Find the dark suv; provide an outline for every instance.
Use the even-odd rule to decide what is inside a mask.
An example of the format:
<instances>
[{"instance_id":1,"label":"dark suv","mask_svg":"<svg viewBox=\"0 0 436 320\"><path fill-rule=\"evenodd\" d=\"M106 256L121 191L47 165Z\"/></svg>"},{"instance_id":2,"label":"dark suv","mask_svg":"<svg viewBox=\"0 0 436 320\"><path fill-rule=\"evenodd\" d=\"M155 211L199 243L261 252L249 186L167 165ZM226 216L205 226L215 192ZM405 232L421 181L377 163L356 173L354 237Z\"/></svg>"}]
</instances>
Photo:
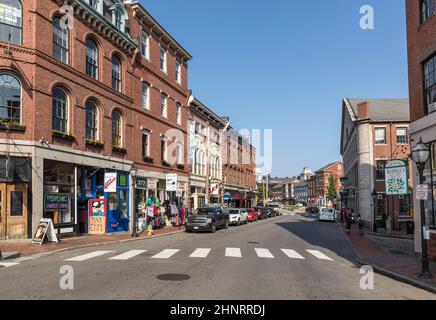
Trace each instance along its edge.
<instances>
[{"instance_id":1,"label":"dark suv","mask_svg":"<svg viewBox=\"0 0 436 320\"><path fill-rule=\"evenodd\" d=\"M195 210L193 215L188 217L185 225L186 227L186 232L199 231L207 231L213 233L215 233L218 228L222 228L227 229L229 224L229 213L227 208L222 206L215 206L211 207L205 207L199 208Z\"/></svg>"}]
</instances>

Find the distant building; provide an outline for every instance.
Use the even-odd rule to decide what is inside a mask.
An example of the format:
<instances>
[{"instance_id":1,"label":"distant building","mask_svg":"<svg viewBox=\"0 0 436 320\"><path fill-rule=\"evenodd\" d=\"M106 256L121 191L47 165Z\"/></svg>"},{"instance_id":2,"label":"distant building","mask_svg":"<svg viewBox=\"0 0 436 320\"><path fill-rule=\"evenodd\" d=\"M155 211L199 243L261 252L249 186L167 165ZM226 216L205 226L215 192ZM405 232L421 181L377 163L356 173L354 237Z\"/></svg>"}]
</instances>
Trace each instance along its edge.
<instances>
[{"instance_id":1,"label":"distant building","mask_svg":"<svg viewBox=\"0 0 436 320\"><path fill-rule=\"evenodd\" d=\"M342 162L338 161L329 164L316 171L315 176L315 192L316 202L317 206L329 206L334 204L329 203L328 196L327 198L329 180L332 175L336 180L337 191L338 195L337 197L339 198L339 193L341 185L340 182L340 178L343 174L343 166Z\"/></svg>"}]
</instances>

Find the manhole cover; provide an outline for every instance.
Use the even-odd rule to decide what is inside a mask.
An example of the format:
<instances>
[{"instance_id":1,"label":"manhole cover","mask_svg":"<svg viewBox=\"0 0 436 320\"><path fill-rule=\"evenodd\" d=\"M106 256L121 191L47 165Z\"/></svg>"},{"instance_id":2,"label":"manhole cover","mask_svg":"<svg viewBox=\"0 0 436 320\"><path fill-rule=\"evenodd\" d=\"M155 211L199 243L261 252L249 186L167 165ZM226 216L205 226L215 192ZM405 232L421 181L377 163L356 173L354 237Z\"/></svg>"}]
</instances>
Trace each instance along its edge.
<instances>
[{"instance_id":1,"label":"manhole cover","mask_svg":"<svg viewBox=\"0 0 436 320\"><path fill-rule=\"evenodd\" d=\"M157 276L158 279L164 281L185 281L190 279L191 278L189 275L183 274L162 274Z\"/></svg>"}]
</instances>

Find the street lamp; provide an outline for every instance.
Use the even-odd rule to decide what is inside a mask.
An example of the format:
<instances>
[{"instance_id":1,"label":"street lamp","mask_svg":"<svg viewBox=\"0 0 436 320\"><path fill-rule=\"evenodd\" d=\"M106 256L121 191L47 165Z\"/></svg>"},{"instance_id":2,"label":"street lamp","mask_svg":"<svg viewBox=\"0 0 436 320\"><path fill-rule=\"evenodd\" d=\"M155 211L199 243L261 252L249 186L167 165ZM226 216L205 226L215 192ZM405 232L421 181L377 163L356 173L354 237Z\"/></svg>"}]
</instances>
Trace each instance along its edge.
<instances>
[{"instance_id":1,"label":"street lamp","mask_svg":"<svg viewBox=\"0 0 436 320\"><path fill-rule=\"evenodd\" d=\"M133 238L137 238L138 237L137 228L137 217L138 219L137 212L136 193L136 179L138 171L136 167L133 164L132 167L130 171L130 174L132 178L133 190L133 216L133 229L131 237Z\"/></svg>"},{"instance_id":2,"label":"street lamp","mask_svg":"<svg viewBox=\"0 0 436 320\"><path fill-rule=\"evenodd\" d=\"M421 229L422 257L421 261L422 265L422 271L418 276L423 279L429 279L433 277L429 269L429 263L427 249L427 242L425 239L424 230L425 224L425 207L424 200L420 200ZM426 144L424 144L421 138L417 145L413 149L411 153L412 160L414 161L417 167L419 174L419 183L421 186L424 182L423 172L430 155L430 151Z\"/></svg>"}]
</instances>

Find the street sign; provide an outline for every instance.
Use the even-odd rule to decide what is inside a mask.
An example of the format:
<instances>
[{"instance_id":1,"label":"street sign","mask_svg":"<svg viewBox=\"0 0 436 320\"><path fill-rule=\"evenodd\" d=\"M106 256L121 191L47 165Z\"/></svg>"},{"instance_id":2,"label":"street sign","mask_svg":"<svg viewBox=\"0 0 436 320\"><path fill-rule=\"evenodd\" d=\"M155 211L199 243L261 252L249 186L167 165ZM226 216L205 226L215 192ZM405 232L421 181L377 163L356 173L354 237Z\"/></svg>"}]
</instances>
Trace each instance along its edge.
<instances>
[{"instance_id":1,"label":"street sign","mask_svg":"<svg viewBox=\"0 0 436 320\"><path fill-rule=\"evenodd\" d=\"M386 194L389 195L401 195L408 194L408 172L407 167L404 161L399 160L395 160L388 163L385 168L385 172Z\"/></svg>"},{"instance_id":2,"label":"street sign","mask_svg":"<svg viewBox=\"0 0 436 320\"><path fill-rule=\"evenodd\" d=\"M427 184L423 184L421 185L417 185L416 188L416 199L419 200L428 200L428 186Z\"/></svg>"}]
</instances>

